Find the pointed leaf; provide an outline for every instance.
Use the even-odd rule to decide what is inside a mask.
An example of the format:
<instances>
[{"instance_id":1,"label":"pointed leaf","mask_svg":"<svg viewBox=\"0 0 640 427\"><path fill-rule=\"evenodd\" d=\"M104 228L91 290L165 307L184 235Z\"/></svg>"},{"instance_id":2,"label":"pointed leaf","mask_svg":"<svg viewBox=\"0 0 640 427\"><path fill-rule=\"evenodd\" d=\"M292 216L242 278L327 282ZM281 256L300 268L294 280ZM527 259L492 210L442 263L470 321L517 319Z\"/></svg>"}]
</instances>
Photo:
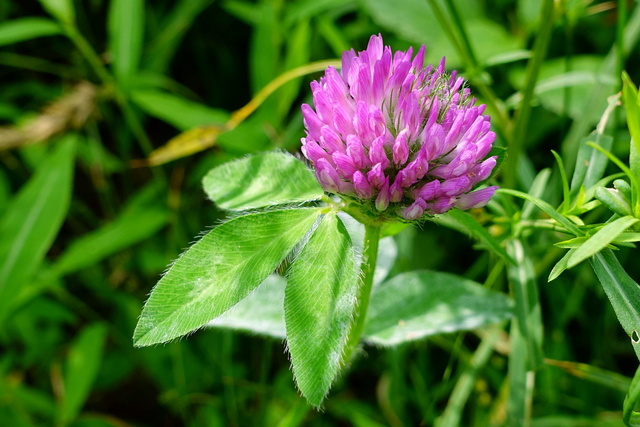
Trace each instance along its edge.
<instances>
[{"instance_id":1,"label":"pointed leaf","mask_svg":"<svg viewBox=\"0 0 640 427\"><path fill-rule=\"evenodd\" d=\"M571 182L571 195L574 199L578 194L581 187L588 189L597 183L602 177L605 171L608 161L607 157L601 152L595 149L590 143L596 144L608 152L611 149L613 141L612 137L594 131L580 142L580 147L578 151L575 168Z\"/></svg>"},{"instance_id":2,"label":"pointed leaf","mask_svg":"<svg viewBox=\"0 0 640 427\"><path fill-rule=\"evenodd\" d=\"M330 213L325 216L304 247L291 267L285 292L285 318L288 348L291 355L292 366L298 388L311 404L319 407L338 373L350 326L357 303L358 273L353 246L345 227L335 214Z\"/></svg>"},{"instance_id":3,"label":"pointed leaf","mask_svg":"<svg viewBox=\"0 0 640 427\"><path fill-rule=\"evenodd\" d=\"M639 360L640 360L640 309L637 302L640 301L640 287L627 273L621 265L611 250L605 249L591 258L591 264L603 288L613 307L617 317L624 330L631 339L631 343Z\"/></svg>"},{"instance_id":4,"label":"pointed leaf","mask_svg":"<svg viewBox=\"0 0 640 427\"><path fill-rule=\"evenodd\" d=\"M35 17L25 17L7 21L0 24L0 46L2 46L39 37L60 34L60 27L57 23L45 18Z\"/></svg>"},{"instance_id":5,"label":"pointed leaf","mask_svg":"<svg viewBox=\"0 0 640 427\"><path fill-rule=\"evenodd\" d=\"M73 3L73 0L39 0L45 10L61 22L69 25L73 25L75 20L75 11Z\"/></svg>"},{"instance_id":6,"label":"pointed leaf","mask_svg":"<svg viewBox=\"0 0 640 427\"><path fill-rule=\"evenodd\" d=\"M210 199L223 209L234 210L249 209L279 204L301 202L319 199L324 193L313 174L304 163L289 154L278 152L270 152L244 158L226 163L211 170L203 179L203 187Z\"/></svg>"},{"instance_id":7,"label":"pointed leaf","mask_svg":"<svg viewBox=\"0 0 640 427\"><path fill-rule=\"evenodd\" d=\"M217 318L207 324L208 327L221 328L227 328L282 339L286 338L284 315L284 300L286 279L275 274L268 277L253 293Z\"/></svg>"},{"instance_id":8,"label":"pointed leaf","mask_svg":"<svg viewBox=\"0 0 640 427\"><path fill-rule=\"evenodd\" d=\"M276 268L308 231L320 213L318 209L291 209L257 213L234 218L212 230L179 257L155 287L145 305L134 334L135 346L145 346L168 341L193 331L220 315L246 297Z\"/></svg>"},{"instance_id":9,"label":"pointed leaf","mask_svg":"<svg viewBox=\"0 0 640 427\"><path fill-rule=\"evenodd\" d=\"M0 220L0 283L0 323L7 314L10 306L17 293L37 268L58 233L66 214L71 196L76 136L70 136L59 142L54 152L39 166L34 175L15 197Z\"/></svg>"},{"instance_id":10,"label":"pointed leaf","mask_svg":"<svg viewBox=\"0 0 640 427\"><path fill-rule=\"evenodd\" d=\"M119 251L143 240L151 236L167 223L169 213L166 206L159 202L159 186L154 185L147 187L136 194L123 210L114 220L99 228L76 239L59 258L53 268L53 272L57 277L90 266Z\"/></svg>"},{"instance_id":11,"label":"pointed leaf","mask_svg":"<svg viewBox=\"0 0 640 427\"><path fill-rule=\"evenodd\" d=\"M511 317L513 313L512 302L506 295L485 288L473 281L448 273L424 271L401 274L375 288L372 294L364 333L365 340L380 345L391 346L437 334L473 329L497 322Z\"/></svg>"},{"instance_id":12,"label":"pointed leaf","mask_svg":"<svg viewBox=\"0 0 640 427\"><path fill-rule=\"evenodd\" d=\"M639 220L630 216L625 216L607 224L598 231L592 236L572 254L567 263L567 268L571 268L602 250L614 240L623 232L632 225L636 223Z\"/></svg>"},{"instance_id":13,"label":"pointed leaf","mask_svg":"<svg viewBox=\"0 0 640 427\"><path fill-rule=\"evenodd\" d=\"M108 19L109 50L111 55L114 74L119 83L127 89L138 70L144 35L144 26L145 4L144 0L111 0Z\"/></svg>"}]
</instances>

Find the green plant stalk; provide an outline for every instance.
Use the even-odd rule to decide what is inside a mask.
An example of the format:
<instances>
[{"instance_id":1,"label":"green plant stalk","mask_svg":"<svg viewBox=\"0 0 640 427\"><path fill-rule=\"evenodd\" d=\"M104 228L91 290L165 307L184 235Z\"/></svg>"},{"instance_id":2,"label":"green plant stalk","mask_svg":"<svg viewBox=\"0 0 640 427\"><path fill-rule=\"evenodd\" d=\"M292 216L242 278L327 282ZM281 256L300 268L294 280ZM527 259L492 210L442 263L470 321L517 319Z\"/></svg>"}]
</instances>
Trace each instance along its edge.
<instances>
[{"instance_id":1,"label":"green plant stalk","mask_svg":"<svg viewBox=\"0 0 640 427\"><path fill-rule=\"evenodd\" d=\"M381 224L365 224L365 230L363 254L361 265L361 271L362 283L359 290L358 297L358 304L346 345L342 364L346 365L350 361L358 347L359 342L363 332L366 320L366 316L370 299L378 253L379 242L381 234Z\"/></svg>"},{"instance_id":2,"label":"green plant stalk","mask_svg":"<svg viewBox=\"0 0 640 427\"><path fill-rule=\"evenodd\" d=\"M552 30L555 24L553 17L554 13L554 0L545 0L542 7L541 18L541 28L534 46L534 54L527 67L525 82L522 92L522 101L516 119L509 145L509 158L505 165L504 184L505 188L514 188L516 183L516 178L518 171L518 160L523 150L532 109L532 100L534 95L534 91L541 67L543 63L551 37Z\"/></svg>"}]
</instances>

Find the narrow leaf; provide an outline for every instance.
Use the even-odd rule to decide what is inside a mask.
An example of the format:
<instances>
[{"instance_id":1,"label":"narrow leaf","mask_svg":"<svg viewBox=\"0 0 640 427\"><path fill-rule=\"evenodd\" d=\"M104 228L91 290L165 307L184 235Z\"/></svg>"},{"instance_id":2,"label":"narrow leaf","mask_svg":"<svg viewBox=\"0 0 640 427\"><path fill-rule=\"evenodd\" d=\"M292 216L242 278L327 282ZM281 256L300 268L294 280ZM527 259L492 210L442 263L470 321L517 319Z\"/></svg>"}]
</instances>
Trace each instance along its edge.
<instances>
[{"instance_id":1,"label":"narrow leaf","mask_svg":"<svg viewBox=\"0 0 640 427\"><path fill-rule=\"evenodd\" d=\"M330 213L325 216L300 253L290 269L288 283L285 293L285 318L288 348L291 355L292 366L298 388L313 406L320 406L332 383L338 374L343 352L347 342L348 334L357 303L358 271L351 240L344 226L334 213Z\"/></svg>"},{"instance_id":2,"label":"narrow leaf","mask_svg":"<svg viewBox=\"0 0 640 427\"><path fill-rule=\"evenodd\" d=\"M231 210L242 210L287 203L294 203L320 199L324 193L313 174L304 163L289 154L278 152L271 152L252 156L226 163L211 170L203 179L203 187L209 198L221 208Z\"/></svg>"},{"instance_id":3,"label":"narrow leaf","mask_svg":"<svg viewBox=\"0 0 640 427\"><path fill-rule=\"evenodd\" d=\"M144 14L145 4L144 0L111 0L108 18L109 49L111 56L114 75L120 84L126 88L128 88L138 70L142 48L144 35Z\"/></svg>"},{"instance_id":4,"label":"narrow leaf","mask_svg":"<svg viewBox=\"0 0 640 427\"><path fill-rule=\"evenodd\" d=\"M61 22L68 25L73 25L75 20L75 12L73 4L73 0L39 0L45 10L54 17Z\"/></svg>"},{"instance_id":5,"label":"narrow leaf","mask_svg":"<svg viewBox=\"0 0 640 427\"><path fill-rule=\"evenodd\" d=\"M576 249L570 249L556 264L553 268L549 275L548 280L550 282L554 280L561 275L564 271L568 269L568 259L572 256ZM582 239L583 237L579 238Z\"/></svg>"},{"instance_id":6,"label":"narrow leaf","mask_svg":"<svg viewBox=\"0 0 640 427\"><path fill-rule=\"evenodd\" d=\"M158 186L148 186L135 196L125 207L119 216L102 227L78 238L68 247L53 267L53 272L57 277L90 266L119 251L143 240L151 236L167 223L168 217L168 210L165 205L156 203L159 199Z\"/></svg>"},{"instance_id":7,"label":"narrow leaf","mask_svg":"<svg viewBox=\"0 0 640 427\"><path fill-rule=\"evenodd\" d=\"M199 328L226 311L251 293L282 261L309 230L319 214L319 209L291 209L257 213L234 218L212 230L179 257L155 287L145 305L134 334L135 346L145 346L168 341Z\"/></svg>"},{"instance_id":8,"label":"narrow leaf","mask_svg":"<svg viewBox=\"0 0 640 427\"><path fill-rule=\"evenodd\" d=\"M598 231L592 236L572 254L567 263L567 268L571 268L602 250L614 240L623 232L639 220L630 216L625 216L607 224Z\"/></svg>"},{"instance_id":9,"label":"narrow leaf","mask_svg":"<svg viewBox=\"0 0 640 427\"><path fill-rule=\"evenodd\" d=\"M627 273L621 265L611 250L605 249L591 258L591 264L604 290L612 305L618 319L623 328L631 340L632 345L639 360L640 360L640 309L637 302L640 301L640 287Z\"/></svg>"},{"instance_id":10,"label":"narrow leaf","mask_svg":"<svg viewBox=\"0 0 640 427\"><path fill-rule=\"evenodd\" d=\"M437 334L468 330L499 322L513 315L512 301L504 294L489 290L477 283L449 273L425 271L400 274L381 284L373 290L364 333L366 341L380 345L391 346Z\"/></svg>"},{"instance_id":11,"label":"narrow leaf","mask_svg":"<svg viewBox=\"0 0 640 427\"><path fill-rule=\"evenodd\" d=\"M537 279L530 251L524 246L520 240L512 240L508 242L507 249L510 255L515 259L516 263L506 267L515 302L515 315L519 331L526 345L527 370L535 370L542 364L543 358L542 350L543 332Z\"/></svg>"},{"instance_id":12,"label":"narrow leaf","mask_svg":"<svg viewBox=\"0 0 640 427\"><path fill-rule=\"evenodd\" d=\"M60 34L60 26L56 23L48 19L37 17L26 17L7 21L0 24L0 46L7 45L44 36Z\"/></svg>"},{"instance_id":13,"label":"narrow leaf","mask_svg":"<svg viewBox=\"0 0 640 427\"><path fill-rule=\"evenodd\" d=\"M640 424L640 367L638 367L625 398L623 408L623 420L627 426L636 426Z\"/></svg>"},{"instance_id":14,"label":"narrow leaf","mask_svg":"<svg viewBox=\"0 0 640 427\"><path fill-rule=\"evenodd\" d=\"M608 161L607 157L601 152L593 147L590 143L600 146L606 151L610 151L613 141L612 137L594 131L580 142L580 147L578 151L575 168L571 182L571 195L574 199L578 194L581 187L588 189L597 183L602 177L605 171Z\"/></svg>"},{"instance_id":15,"label":"narrow leaf","mask_svg":"<svg viewBox=\"0 0 640 427\"><path fill-rule=\"evenodd\" d=\"M229 117L227 112L209 107L205 105L191 101L181 97L157 90L149 89L131 91L131 97L134 102L149 115L160 119L172 125L178 129L185 131L200 126L225 123Z\"/></svg>"},{"instance_id":16,"label":"narrow leaf","mask_svg":"<svg viewBox=\"0 0 640 427\"><path fill-rule=\"evenodd\" d=\"M107 331L105 325L97 323L86 327L74 342L69 354L65 368L64 381L64 397L60 408L59 417L61 425L67 425L70 421L74 420L84 405L91 391L92 385L98 373L103 355L103 349Z\"/></svg>"},{"instance_id":17,"label":"narrow leaf","mask_svg":"<svg viewBox=\"0 0 640 427\"><path fill-rule=\"evenodd\" d=\"M584 235L585 233L579 229L577 225L558 212L548 203L538 198L519 191L501 188L496 191L524 199L532 203L548 215L562 226L568 231L578 236Z\"/></svg>"},{"instance_id":18,"label":"narrow leaf","mask_svg":"<svg viewBox=\"0 0 640 427\"><path fill-rule=\"evenodd\" d=\"M0 221L0 284L0 324L8 313L8 309L17 293L37 268L58 233L66 214L71 196L76 136L69 136L60 142L51 155L39 166L34 175L15 197Z\"/></svg>"}]
</instances>

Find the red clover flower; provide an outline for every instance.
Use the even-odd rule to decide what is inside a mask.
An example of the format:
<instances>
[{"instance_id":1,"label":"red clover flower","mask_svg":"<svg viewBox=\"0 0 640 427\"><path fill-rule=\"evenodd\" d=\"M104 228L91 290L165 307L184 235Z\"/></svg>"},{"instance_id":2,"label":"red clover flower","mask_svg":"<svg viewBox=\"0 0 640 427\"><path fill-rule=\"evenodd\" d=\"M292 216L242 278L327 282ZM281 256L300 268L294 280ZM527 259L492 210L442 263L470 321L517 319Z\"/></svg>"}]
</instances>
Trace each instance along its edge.
<instances>
[{"instance_id":1,"label":"red clover flower","mask_svg":"<svg viewBox=\"0 0 640 427\"><path fill-rule=\"evenodd\" d=\"M446 75L444 57L437 68L424 66L425 46L421 47L414 58L412 50L392 52L389 46L383 46L382 37L373 35L370 40L367 49L357 54L352 50L343 53L341 72L330 66L320 80L311 83L314 109L306 104L302 105L306 136L302 141L302 152L313 164L317 178L325 191L354 202L386 218L400 217L406 220L417 220L424 216L444 213L454 207L464 210L486 205L498 186L474 189L489 177L496 164L496 156L486 158L497 135L490 130L490 117L483 114L486 105L475 106L475 99L456 72Z\"/></svg>"}]
</instances>

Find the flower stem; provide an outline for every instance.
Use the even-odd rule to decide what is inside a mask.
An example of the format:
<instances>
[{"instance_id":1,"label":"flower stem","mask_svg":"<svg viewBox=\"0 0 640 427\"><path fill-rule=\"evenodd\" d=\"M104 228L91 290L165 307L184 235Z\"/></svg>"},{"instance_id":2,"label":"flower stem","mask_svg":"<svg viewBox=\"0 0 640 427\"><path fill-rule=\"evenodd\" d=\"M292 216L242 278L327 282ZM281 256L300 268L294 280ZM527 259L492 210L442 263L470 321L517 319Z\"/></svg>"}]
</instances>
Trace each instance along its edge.
<instances>
[{"instance_id":1,"label":"flower stem","mask_svg":"<svg viewBox=\"0 0 640 427\"><path fill-rule=\"evenodd\" d=\"M358 295L358 305L354 316L352 329L350 331L344 355L343 361L344 365L350 361L358 347L359 342L363 332L372 288L377 259L381 228L380 224L365 224L365 230L363 256L361 265L362 279L362 283Z\"/></svg>"}]
</instances>

